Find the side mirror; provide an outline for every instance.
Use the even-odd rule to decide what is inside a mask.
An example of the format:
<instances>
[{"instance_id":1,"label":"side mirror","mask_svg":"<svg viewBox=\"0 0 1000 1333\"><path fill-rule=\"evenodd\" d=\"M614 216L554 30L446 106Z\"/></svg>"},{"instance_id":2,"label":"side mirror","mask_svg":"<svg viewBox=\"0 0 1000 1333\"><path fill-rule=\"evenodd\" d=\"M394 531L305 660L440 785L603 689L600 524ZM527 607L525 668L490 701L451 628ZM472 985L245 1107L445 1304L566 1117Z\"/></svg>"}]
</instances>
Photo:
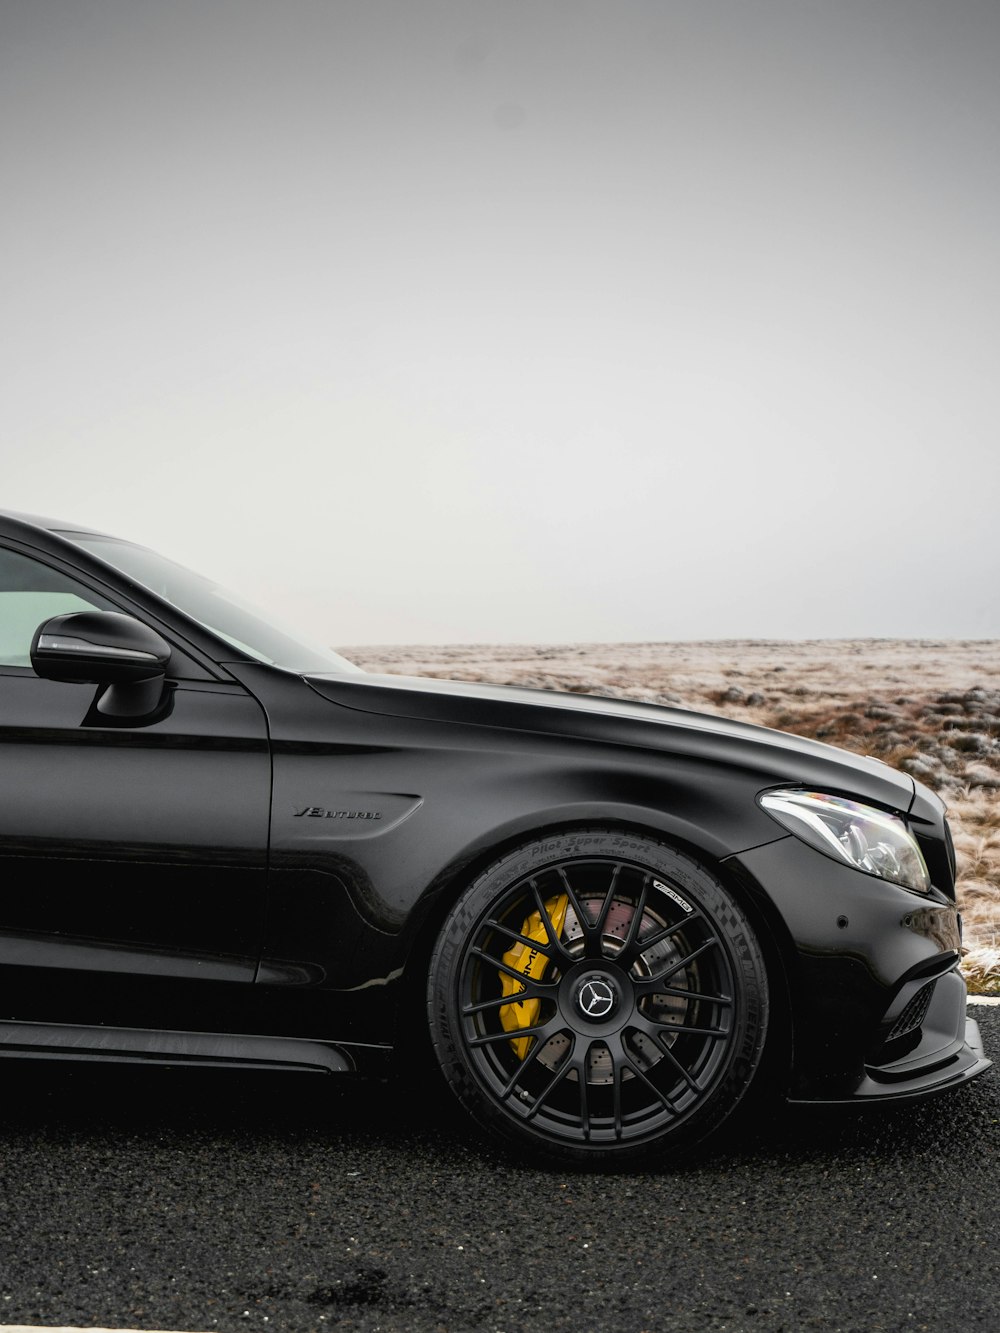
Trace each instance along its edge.
<instances>
[{"instance_id":1,"label":"side mirror","mask_svg":"<svg viewBox=\"0 0 1000 1333\"><path fill-rule=\"evenodd\" d=\"M89 611L58 615L43 623L35 633L30 650L31 664L37 675L46 679L67 682L90 682L110 686L97 702L98 712L118 716L145 716L154 711L161 700L165 671L171 655L170 645L157 633L137 620L121 613Z\"/></svg>"}]
</instances>

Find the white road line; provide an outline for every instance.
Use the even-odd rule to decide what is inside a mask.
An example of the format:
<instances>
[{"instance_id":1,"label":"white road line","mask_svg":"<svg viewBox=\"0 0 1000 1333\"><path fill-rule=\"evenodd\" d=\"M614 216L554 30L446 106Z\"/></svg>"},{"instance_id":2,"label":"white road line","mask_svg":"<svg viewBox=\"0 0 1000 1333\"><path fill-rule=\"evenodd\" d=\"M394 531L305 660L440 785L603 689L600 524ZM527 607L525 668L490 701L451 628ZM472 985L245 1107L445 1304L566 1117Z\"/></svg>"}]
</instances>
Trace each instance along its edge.
<instances>
[{"instance_id":1,"label":"white road line","mask_svg":"<svg viewBox=\"0 0 1000 1333\"><path fill-rule=\"evenodd\" d=\"M987 1005L996 1005L1000 1004L1000 996L977 996L971 995L967 997L968 1004Z\"/></svg>"}]
</instances>

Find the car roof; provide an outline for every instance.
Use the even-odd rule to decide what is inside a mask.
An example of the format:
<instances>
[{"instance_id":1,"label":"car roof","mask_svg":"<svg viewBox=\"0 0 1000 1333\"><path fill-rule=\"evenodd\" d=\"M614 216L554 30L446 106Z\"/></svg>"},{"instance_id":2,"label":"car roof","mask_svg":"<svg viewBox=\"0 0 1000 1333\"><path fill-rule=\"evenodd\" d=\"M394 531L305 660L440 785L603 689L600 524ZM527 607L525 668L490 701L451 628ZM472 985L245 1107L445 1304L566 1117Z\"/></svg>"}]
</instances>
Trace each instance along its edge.
<instances>
[{"instance_id":1,"label":"car roof","mask_svg":"<svg viewBox=\"0 0 1000 1333\"><path fill-rule=\"evenodd\" d=\"M5 520L53 533L73 532L96 536L110 536L87 525L6 509L0 509L0 520Z\"/></svg>"}]
</instances>

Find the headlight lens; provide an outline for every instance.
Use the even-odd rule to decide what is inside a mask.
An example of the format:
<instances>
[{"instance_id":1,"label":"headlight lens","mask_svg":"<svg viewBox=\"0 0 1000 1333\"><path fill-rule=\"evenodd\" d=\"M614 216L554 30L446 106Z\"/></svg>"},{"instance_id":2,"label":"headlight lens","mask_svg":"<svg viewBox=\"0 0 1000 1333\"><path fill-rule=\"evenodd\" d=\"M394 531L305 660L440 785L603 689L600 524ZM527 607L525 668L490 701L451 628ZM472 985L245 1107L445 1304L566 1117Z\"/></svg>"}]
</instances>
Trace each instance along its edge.
<instances>
[{"instance_id":1,"label":"headlight lens","mask_svg":"<svg viewBox=\"0 0 1000 1333\"><path fill-rule=\"evenodd\" d=\"M930 892L930 877L920 848L901 818L873 807L821 792L792 790L769 792L760 797L760 804L787 830L818 850L867 873L923 893Z\"/></svg>"}]
</instances>

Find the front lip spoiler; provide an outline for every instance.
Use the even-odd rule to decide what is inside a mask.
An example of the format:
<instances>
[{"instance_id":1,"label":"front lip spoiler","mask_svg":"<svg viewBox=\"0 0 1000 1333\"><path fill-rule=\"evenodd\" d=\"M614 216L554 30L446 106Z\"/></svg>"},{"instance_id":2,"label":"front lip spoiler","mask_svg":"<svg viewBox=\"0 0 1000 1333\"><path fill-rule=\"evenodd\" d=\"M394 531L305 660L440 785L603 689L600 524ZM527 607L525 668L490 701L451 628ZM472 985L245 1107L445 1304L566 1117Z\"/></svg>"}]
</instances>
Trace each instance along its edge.
<instances>
[{"instance_id":1,"label":"front lip spoiler","mask_svg":"<svg viewBox=\"0 0 1000 1333\"><path fill-rule=\"evenodd\" d=\"M887 1082L866 1072L850 1095L845 1096L789 1099L789 1104L810 1106L855 1105L877 1102L904 1101L916 1100L962 1084L984 1073L993 1063L985 1054L978 1025L972 1018L965 1018L964 1041L959 1050L935 1067L906 1079Z\"/></svg>"}]
</instances>

